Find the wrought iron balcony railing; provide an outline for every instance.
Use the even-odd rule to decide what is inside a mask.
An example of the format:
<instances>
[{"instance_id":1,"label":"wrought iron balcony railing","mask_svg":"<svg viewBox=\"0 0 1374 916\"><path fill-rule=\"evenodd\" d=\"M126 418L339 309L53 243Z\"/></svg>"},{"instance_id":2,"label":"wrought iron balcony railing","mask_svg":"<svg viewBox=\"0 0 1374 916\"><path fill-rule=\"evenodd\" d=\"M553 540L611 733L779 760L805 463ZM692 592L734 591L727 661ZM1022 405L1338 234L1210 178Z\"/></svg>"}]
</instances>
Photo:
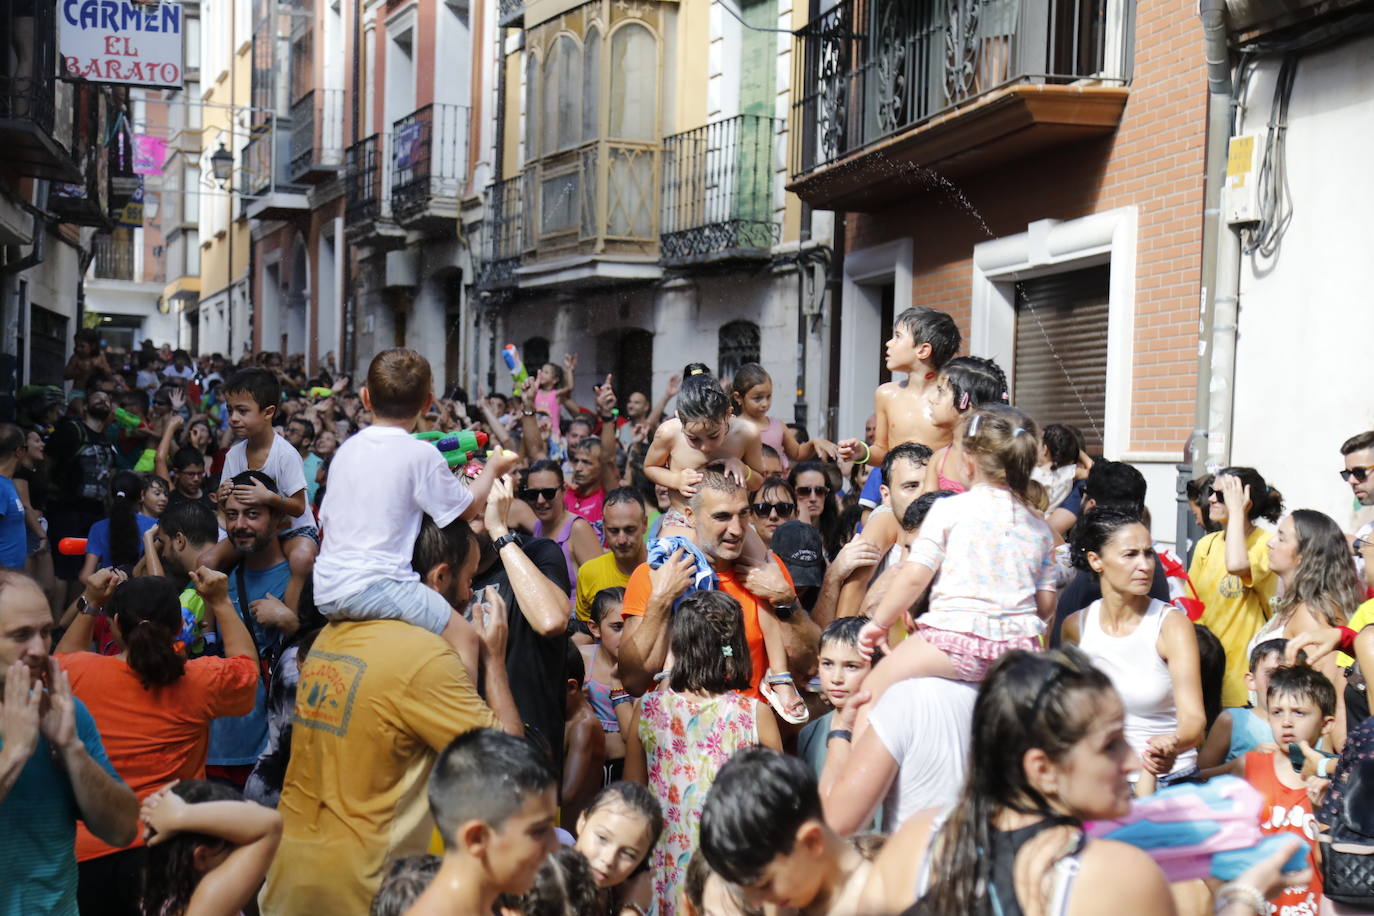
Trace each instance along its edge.
<instances>
[{"instance_id":1,"label":"wrought iron balcony railing","mask_svg":"<svg viewBox=\"0 0 1374 916\"><path fill-rule=\"evenodd\" d=\"M56 2L0 4L0 46L7 49L0 62L0 142L4 147L5 166L17 174L72 182L81 179L81 170L72 153L73 105L74 93L72 83L58 79L59 59L56 36Z\"/></svg>"},{"instance_id":2,"label":"wrought iron balcony railing","mask_svg":"<svg viewBox=\"0 0 1374 916\"><path fill-rule=\"evenodd\" d=\"M430 104L393 123L392 137L392 204L397 220L404 223L429 213L449 220L456 219L459 200L467 184L470 108L449 104Z\"/></svg>"},{"instance_id":3,"label":"wrought iron balcony railing","mask_svg":"<svg viewBox=\"0 0 1374 916\"><path fill-rule=\"evenodd\" d=\"M108 235L98 234L92 240L94 259L94 274L95 278L126 281L136 280L135 270L136 260L132 238L117 239Z\"/></svg>"},{"instance_id":4,"label":"wrought iron balcony railing","mask_svg":"<svg viewBox=\"0 0 1374 916\"><path fill-rule=\"evenodd\" d=\"M1133 27L1130 8L1116 14L1106 0L842 0L797 32L796 77L798 100L794 103L792 167L793 176L801 176L855 154L1014 83L1064 84L1087 80L1120 86L1129 81Z\"/></svg>"},{"instance_id":5,"label":"wrought iron balcony railing","mask_svg":"<svg viewBox=\"0 0 1374 916\"><path fill-rule=\"evenodd\" d=\"M293 104L291 109L290 178L294 183L323 180L338 172L343 163L344 109L344 90L332 89L316 89L308 92Z\"/></svg>"},{"instance_id":6,"label":"wrought iron balcony railing","mask_svg":"<svg viewBox=\"0 0 1374 916\"><path fill-rule=\"evenodd\" d=\"M246 197L254 197L269 191L273 186L273 174L275 166L273 155L273 136L269 126L254 127L254 134L244 147L240 172L240 193Z\"/></svg>"},{"instance_id":7,"label":"wrought iron balcony railing","mask_svg":"<svg viewBox=\"0 0 1374 916\"><path fill-rule=\"evenodd\" d=\"M663 150L661 259L670 265L739 257L766 257L781 236L774 180L782 162L775 149L778 139L776 119L757 115L739 115L665 138Z\"/></svg>"},{"instance_id":8,"label":"wrought iron balcony railing","mask_svg":"<svg viewBox=\"0 0 1374 916\"><path fill-rule=\"evenodd\" d=\"M513 286L515 282L514 272L525 249L525 215L522 190L525 179L522 174L487 186L485 193L485 216L483 222L485 238L484 261L478 277L478 289L489 290Z\"/></svg>"},{"instance_id":9,"label":"wrought iron balcony railing","mask_svg":"<svg viewBox=\"0 0 1374 916\"><path fill-rule=\"evenodd\" d=\"M345 156L345 182L346 198L345 221L348 226L361 225L391 218L390 202L391 134L373 134L349 147Z\"/></svg>"}]
</instances>

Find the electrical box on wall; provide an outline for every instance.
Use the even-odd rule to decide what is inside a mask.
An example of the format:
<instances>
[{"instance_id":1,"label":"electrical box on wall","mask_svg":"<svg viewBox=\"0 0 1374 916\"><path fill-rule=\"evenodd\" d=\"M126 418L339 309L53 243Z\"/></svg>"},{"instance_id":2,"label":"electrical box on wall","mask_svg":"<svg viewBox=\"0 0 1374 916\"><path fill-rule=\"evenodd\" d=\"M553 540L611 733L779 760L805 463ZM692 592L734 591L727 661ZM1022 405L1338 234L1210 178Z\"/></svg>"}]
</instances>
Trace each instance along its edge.
<instances>
[{"instance_id":1,"label":"electrical box on wall","mask_svg":"<svg viewBox=\"0 0 1374 916\"><path fill-rule=\"evenodd\" d=\"M1257 191L1261 149L1258 136L1252 134L1230 138L1229 144L1227 168L1227 179L1223 204L1223 212L1227 225L1238 226L1257 222L1261 219Z\"/></svg>"}]
</instances>

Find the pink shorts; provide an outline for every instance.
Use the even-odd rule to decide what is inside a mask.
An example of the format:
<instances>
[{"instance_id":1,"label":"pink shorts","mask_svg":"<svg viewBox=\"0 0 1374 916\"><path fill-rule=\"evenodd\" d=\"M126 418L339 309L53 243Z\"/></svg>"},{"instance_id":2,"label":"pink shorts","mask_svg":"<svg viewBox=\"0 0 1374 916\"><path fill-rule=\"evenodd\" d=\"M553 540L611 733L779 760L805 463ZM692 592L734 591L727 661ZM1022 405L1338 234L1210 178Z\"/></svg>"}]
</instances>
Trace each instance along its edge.
<instances>
[{"instance_id":1,"label":"pink shorts","mask_svg":"<svg viewBox=\"0 0 1374 916\"><path fill-rule=\"evenodd\" d=\"M994 663L1003 655L1015 649L1038 651L1043 648L1041 640L1035 636L1019 637L1008 640L992 640L963 632L946 630L925 625L917 621L917 634L923 640L939 649L948 656L960 680L977 683L982 681Z\"/></svg>"}]
</instances>

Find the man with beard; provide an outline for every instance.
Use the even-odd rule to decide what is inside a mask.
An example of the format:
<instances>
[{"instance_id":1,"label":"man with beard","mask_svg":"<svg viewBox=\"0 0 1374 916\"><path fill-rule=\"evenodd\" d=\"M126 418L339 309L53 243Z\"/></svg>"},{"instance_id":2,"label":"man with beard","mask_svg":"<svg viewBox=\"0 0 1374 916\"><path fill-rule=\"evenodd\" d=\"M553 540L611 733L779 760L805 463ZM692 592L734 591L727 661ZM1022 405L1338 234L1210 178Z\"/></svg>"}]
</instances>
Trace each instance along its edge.
<instances>
[{"instance_id":1,"label":"man with beard","mask_svg":"<svg viewBox=\"0 0 1374 916\"><path fill-rule=\"evenodd\" d=\"M281 601L291 577L291 569L277 537L286 519L278 500L275 505L247 504L230 495L225 501L223 512L228 536L244 560L228 574L230 599L253 636L266 670L270 670L286 640L299 629L299 616ZM266 747L268 732L265 685L260 681L254 709L248 716L216 719L212 724L206 775L242 787ZM253 487L260 484L275 493L276 481L260 471L248 470L231 479L234 486Z\"/></svg>"},{"instance_id":2,"label":"man with beard","mask_svg":"<svg viewBox=\"0 0 1374 916\"><path fill-rule=\"evenodd\" d=\"M148 575L164 575L185 586L180 597L184 623L192 626L193 637L187 641L187 653L190 658L202 655L218 641L213 628L213 616L207 614L202 598L193 585L189 583L190 571L202 565L201 557L218 542L218 523L214 512L199 500L171 504L164 512L157 524L144 533Z\"/></svg>"},{"instance_id":3,"label":"man with beard","mask_svg":"<svg viewBox=\"0 0 1374 916\"><path fill-rule=\"evenodd\" d=\"M642 495L634 487L621 487L611 491L606 498L603 511L603 535L608 552L583 564L577 572L576 617L585 624L590 618L590 609L596 594L604 588L624 587L635 569L647 559L644 538L647 528L646 508Z\"/></svg>"},{"instance_id":4,"label":"man with beard","mask_svg":"<svg viewBox=\"0 0 1374 916\"><path fill-rule=\"evenodd\" d=\"M51 469L51 487L48 504L49 540L53 550L55 574L70 585L76 583L84 561L84 551L70 556L57 553L57 545L65 537L85 538L93 524L104 517L108 483L115 466L115 451L104 435L115 407L108 392L93 390L88 393L82 418L62 420L46 444L46 453Z\"/></svg>"}]
</instances>

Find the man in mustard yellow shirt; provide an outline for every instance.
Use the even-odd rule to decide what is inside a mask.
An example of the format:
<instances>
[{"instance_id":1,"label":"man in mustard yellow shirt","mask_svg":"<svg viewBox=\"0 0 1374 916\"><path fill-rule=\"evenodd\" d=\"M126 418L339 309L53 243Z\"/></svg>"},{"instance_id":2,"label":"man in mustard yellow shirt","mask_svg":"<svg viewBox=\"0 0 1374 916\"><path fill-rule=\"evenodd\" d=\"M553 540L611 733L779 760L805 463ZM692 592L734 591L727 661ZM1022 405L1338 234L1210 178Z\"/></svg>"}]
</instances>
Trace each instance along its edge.
<instances>
[{"instance_id":1,"label":"man in mustard yellow shirt","mask_svg":"<svg viewBox=\"0 0 1374 916\"><path fill-rule=\"evenodd\" d=\"M598 591L607 588L624 587L634 569L646 560L647 553L644 538L648 527L645 503L638 490L631 487L622 487L611 491L607 496L603 512L603 526L604 538L608 551L582 565L577 576L575 612L579 620L588 621L593 600Z\"/></svg>"}]
</instances>

